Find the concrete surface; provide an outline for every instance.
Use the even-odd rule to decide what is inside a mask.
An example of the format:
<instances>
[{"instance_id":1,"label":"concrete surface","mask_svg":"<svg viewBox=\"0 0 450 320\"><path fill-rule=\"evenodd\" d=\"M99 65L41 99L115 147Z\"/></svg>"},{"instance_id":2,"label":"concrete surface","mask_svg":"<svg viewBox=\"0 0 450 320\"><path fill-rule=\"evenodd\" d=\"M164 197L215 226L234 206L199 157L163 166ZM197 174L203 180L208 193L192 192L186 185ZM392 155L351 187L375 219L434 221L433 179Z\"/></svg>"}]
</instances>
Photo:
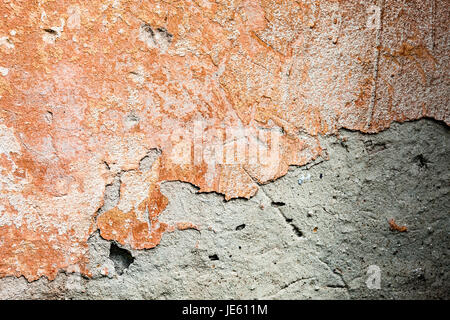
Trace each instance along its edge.
<instances>
[{"instance_id":1,"label":"concrete surface","mask_svg":"<svg viewBox=\"0 0 450 320\"><path fill-rule=\"evenodd\" d=\"M341 130L338 136L321 136L320 141L328 156L302 167L291 167L286 176L262 186L254 198L225 201L224 197L215 193L199 194L194 186L179 182L164 182L160 191L169 199L169 205L160 215L161 222L189 221L200 226L199 231L190 229L165 233L158 247L146 250L133 250L102 239L97 231L89 240L90 269L94 270L92 278L60 272L53 282L43 277L33 282L9 276L0 280L0 298L5 299L307 299L412 299L450 299L449 264L450 160L449 127L440 122L426 119L401 124L395 123L387 130L375 135ZM407 228L407 233L390 230L389 219ZM105 206L114 201L115 190L105 195Z\"/></svg>"}]
</instances>

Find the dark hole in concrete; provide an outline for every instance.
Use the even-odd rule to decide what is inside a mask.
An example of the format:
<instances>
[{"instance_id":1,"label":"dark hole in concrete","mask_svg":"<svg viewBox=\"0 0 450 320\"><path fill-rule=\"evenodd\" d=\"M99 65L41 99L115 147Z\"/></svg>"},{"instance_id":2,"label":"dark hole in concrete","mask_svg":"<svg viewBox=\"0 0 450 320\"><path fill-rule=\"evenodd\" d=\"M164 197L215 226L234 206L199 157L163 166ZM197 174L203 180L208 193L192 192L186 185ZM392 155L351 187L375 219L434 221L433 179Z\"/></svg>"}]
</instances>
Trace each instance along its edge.
<instances>
[{"instance_id":1,"label":"dark hole in concrete","mask_svg":"<svg viewBox=\"0 0 450 320\"><path fill-rule=\"evenodd\" d=\"M54 30L49 28L45 28L47 29L44 29L44 31L54 35L58 34L56 33L58 32Z\"/></svg>"},{"instance_id":2,"label":"dark hole in concrete","mask_svg":"<svg viewBox=\"0 0 450 320\"><path fill-rule=\"evenodd\" d=\"M145 32L149 33L152 37L154 36L154 32L150 25L145 23L145 25L144 23L141 27Z\"/></svg>"},{"instance_id":3,"label":"dark hole in concrete","mask_svg":"<svg viewBox=\"0 0 450 320\"><path fill-rule=\"evenodd\" d=\"M271 205L274 207L278 207L285 206L285 203L283 202L272 201Z\"/></svg>"},{"instance_id":4,"label":"dark hole in concrete","mask_svg":"<svg viewBox=\"0 0 450 320\"><path fill-rule=\"evenodd\" d=\"M294 232L296 236L301 237L303 237L303 232L293 223L293 219L291 218L284 217L286 222L292 227Z\"/></svg>"},{"instance_id":5,"label":"dark hole in concrete","mask_svg":"<svg viewBox=\"0 0 450 320\"><path fill-rule=\"evenodd\" d=\"M295 234L299 237L303 237L303 233L296 225L292 224L291 225L293 229Z\"/></svg>"},{"instance_id":6,"label":"dark hole in concrete","mask_svg":"<svg viewBox=\"0 0 450 320\"><path fill-rule=\"evenodd\" d=\"M421 154L418 154L413 160L418 164L420 168L427 168L428 166L429 161Z\"/></svg>"},{"instance_id":7,"label":"dark hole in concrete","mask_svg":"<svg viewBox=\"0 0 450 320\"><path fill-rule=\"evenodd\" d=\"M239 231L245 228L247 226L244 224L242 224L240 225L235 228L237 232L238 231Z\"/></svg>"},{"instance_id":8,"label":"dark hole in concrete","mask_svg":"<svg viewBox=\"0 0 450 320\"><path fill-rule=\"evenodd\" d=\"M114 243L112 243L110 247L110 253L109 258L113 261L115 268L116 272L121 275L125 269L126 269L134 262L134 258L128 250L119 247Z\"/></svg>"},{"instance_id":9,"label":"dark hole in concrete","mask_svg":"<svg viewBox=\"0 0 450 320\"><path fill-rule=\"evenodd\" d=\"M321 172L319 176L320 178L321 180L323 178L323 174Z\"/></svg>"},{"instance_id":10,"label":"dark hole in concrete","mask_svg":"<svg viewBox=\"0 0 450 320\"><path fill-rule=\"evenodd\" d=\"M140 119L138 115L133 111L132 111L126 116L128 117L126 117L128 121L133 122L139 122Z\"/></svg>"},{"instance_id":11,"label":"dark hole in concrete","mask_svg":"<svg viewBox=\"0 0 450 320\"><path fill-rule=\"evenodd\" d=\"M169 42L171 42L173 37L173 35L168 32L167 29L163 28L164 27L160 27L156 29L158 30L157 31L161 34L165 36Z\"/></svg>"},{"instance_id":12,"label":"dark hole in concrete","mask_svg":"<svg viewBox=\"0 0 450 320\"><path fill-rule=\"evenodd\" d=\"M214 255L210 255L209 258L211 261L215 261L219 260L219 256L218 258L217 254L212 254Z\"/></svg>"},{"instance_id":13,"label":"dark hole in concrete","mask_svg":"<svg viewBox=\"0 0 450 320\"><path fill-rule=\"evenodd\" d=\"M348 153L349 151L349 149L347 143L345 141L341 141L340 144Z\"/></svg>"}]
</instances>

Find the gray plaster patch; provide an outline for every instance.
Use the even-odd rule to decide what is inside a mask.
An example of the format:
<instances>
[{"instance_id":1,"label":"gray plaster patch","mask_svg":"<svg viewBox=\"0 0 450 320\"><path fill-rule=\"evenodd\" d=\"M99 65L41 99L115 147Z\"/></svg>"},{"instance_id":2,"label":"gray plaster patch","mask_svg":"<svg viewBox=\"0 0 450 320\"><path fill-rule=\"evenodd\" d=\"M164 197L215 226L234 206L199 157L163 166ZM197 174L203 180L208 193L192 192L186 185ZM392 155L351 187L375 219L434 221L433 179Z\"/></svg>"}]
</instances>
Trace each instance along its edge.
<instances>
[{"instance_id":1,"label":"gray plaster patch","mask_svg":"<svg viewBox=\"0 0 450 320\"><path fill-rule=\"evenodd\" d=\"M110 256L111 243L103 239L96 232L89 240L93 279L61 272L52 283L44 278L31 283L22 278L7 277L0 280L0 297L4 299L31 299L38 298L63 299L319 299L394 298L398 299L435 298L448 299L450 295L449 276L449 193L450 189L449 128L436 121L422 120L394 125L389 129L374 136L343 130L336 136L321 137L321 142L329 155L329 160L319 159L304 167L291 167L287 175L262 187L251 200L239 199L226 202L222 196L213 193L201 194L192 185L179 182L162 183L162 192L169 198L169 205L161 215L162 222L189 221L199 226L201 231L189 230L166 233L158 247L148 250L130 250L134 261L118 273ZM389 219L409 229L403 233L390 230ZM379 290L369 279L373 274L370 270L379 270ZM113 202L118 193L116 189L105 194ZM300 177L310 177L299 184Z\"/></svg>"}]
</instances>

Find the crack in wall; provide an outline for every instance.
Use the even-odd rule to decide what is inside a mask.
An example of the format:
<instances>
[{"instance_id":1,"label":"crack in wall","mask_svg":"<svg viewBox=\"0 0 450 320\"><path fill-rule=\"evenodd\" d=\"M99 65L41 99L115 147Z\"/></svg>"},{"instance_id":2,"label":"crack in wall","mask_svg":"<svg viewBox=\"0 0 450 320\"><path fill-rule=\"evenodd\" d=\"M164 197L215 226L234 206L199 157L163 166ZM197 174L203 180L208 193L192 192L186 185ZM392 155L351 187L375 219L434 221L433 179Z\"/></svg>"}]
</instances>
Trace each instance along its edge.
<instances>
[{"instance_id":1,"label":"crack in wall","mask_svg":"<svg viewBox=\"0 0 450 320\"><path fill-rule=\"evenodd\" d=\"M380 16L380 25L377 29L376 36L375 58L373 71L373 75L374 83L372 88L371 97L369 105L369 109L366 126L367 131L371 127L373 115L375 110L376 103L377 97L377 90L379 74L379 67L380 53L382 49L381 44L383 28L384 0L379 0Z\"/></svg>"},{"instance_id":2,"label":"crack in wall","mask_svg":"<svg viewBox=\"0 0 450 320\"><path fill-rule=\"evenodd\" d=\"M283 202L279 202L275 201L266 193L262 187L260 189L271 202L272 207L274 207L280 214L283 218L286 223L291 227L295 235L300 238L304 236L303 233L298 226L294 223L293 224L293 219L286 216L282 210L281 207L282 207L286 204Z\"/></svg>"}]
</instances>

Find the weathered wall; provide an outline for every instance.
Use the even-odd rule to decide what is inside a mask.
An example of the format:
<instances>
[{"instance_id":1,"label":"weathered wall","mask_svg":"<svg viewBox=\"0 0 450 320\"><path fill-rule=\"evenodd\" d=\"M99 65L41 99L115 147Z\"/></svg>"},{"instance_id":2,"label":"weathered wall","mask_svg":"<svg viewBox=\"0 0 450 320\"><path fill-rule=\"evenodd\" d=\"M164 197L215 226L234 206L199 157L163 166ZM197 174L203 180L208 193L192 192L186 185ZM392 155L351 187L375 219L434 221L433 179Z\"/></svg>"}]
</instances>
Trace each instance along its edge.
<instances>
[{"instance_id":1,"label":"weathered wall","mask_svg":"<svg viewBox=\"0 0 450 320\"><path fill-rule=\"evenodd\" d=\"M111 250L111 242L101 239L96 232L88 241L92 279L62 272L52 282L44 278L30 283L23 278L7 277L0 280L0 297L5 298L67 298L163 299L172 298L243 298L315 299L330 298L448 298L450 293L449 282L449 194L450 164L448 160L450 132L446 126L429 120L396 125L390 129L377 135L364 135L355 132L341 131L340 138L332 137L322 139L323 146L331 156L328 161L321 159L305 167L293 168L282 178L261 188L251 200L239 199L226 202L221 195L213 194L198 194L198 189L188 184L177 182L164 183L161 189L170 201L160 220L170 224L184 218L201 226L200 231L188 230L164 234L160 244L151 250L135 250L125 245L134 260L130 259L127 254ZM376 289L369 280L372 273L367 274L371 265L380 269L380 289ZM391 231L388 221L393 218L397 224L408 228L407 232Z\"/></svg>"},{"instance_id":2,"label":"weathered wall","mask_svg":"<svg viewBox=\"0 0 450 320\"><path fill-rule=\"evenodd\" d=\"M89 297L104 294L119 297L226 297L355 297L366 295L444 297L448 294L446 282L446 234L448 207L447 146L450 111L448 105L448 1L334 0L312 1L219 0L215 1L3 1L0 10L0 147L0 273L3 296L31 295L55 294L79 297L80 291L66 288L66 273L83 274L82 288ZM408 260L395 265L387 253L392 243L426 262L413 272L432 272L433 286L414 291L411 283L399 284L400 265L409 269ZM391 270L394 289L371 292L359 288L366 264L379 254L381 261L392 261L383 270ZM116 257L128 257L113 246L110 260L110 242L132 251L131 265L122 275ZM300 185L296 176L321 159L327 160L311 168L311 177L322 169L322 179L308 178ZM408 232L389 231L387 218L407 224ZM427 239L438 242L436 251L417 252ZM426 117L440 122L424 121L396 124ZM216 246L210 262L202 255ZM424 230L426 224L436 225L437 232ZM205 283L223 283L204 291ZM411 197L422 189L425 199ZM143 284L125 289L124 282ZM193 195L193 187L208 194ZM240 251L231 252L239 241ZM440 190L427 186L441 184Z\"/></svg>"}]
</instances>

